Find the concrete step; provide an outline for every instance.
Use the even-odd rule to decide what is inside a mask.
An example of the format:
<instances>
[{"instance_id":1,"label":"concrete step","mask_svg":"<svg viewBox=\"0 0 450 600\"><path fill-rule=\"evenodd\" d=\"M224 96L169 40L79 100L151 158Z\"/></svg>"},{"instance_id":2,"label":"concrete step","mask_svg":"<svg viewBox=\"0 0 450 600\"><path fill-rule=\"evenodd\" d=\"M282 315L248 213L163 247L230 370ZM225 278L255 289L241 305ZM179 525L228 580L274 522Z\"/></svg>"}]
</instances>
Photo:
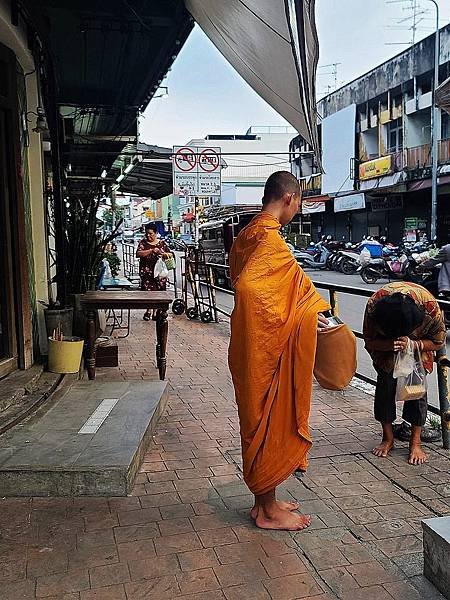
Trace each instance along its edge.
<instances>
[{"instance_id":1,"label":"concrete step","mask_svg":"<svg viewBox=\"0 0 450 600\"><path fill-rule=\"evenodd\" d=\"M77 381L61 388L33 415L0 437L0 496L124 496L130 493L158 419L165 407L168 396L167 385L164 381L121 381Z\"/></svg>"},{"instance_id":2,"label":"concrete step","mask_svg":"<svg viewBox=\"0 0 450 600\"><path fill-rule=\"evenodd\" d=\"M424 557L424 574L426 578L430 580L446 599L450 599L450 517L439 517L428 519L422 521L423 533Z\"/></svg>"},{"instance_id":3,"label":"concrete step","mask_svg":"<svg viewBox=\"0 0 450 600\"><path fill-rule=\"evenodd\" d=\"M41 376L43 372L43 365L33 365L32 367L26 370L16 370L1 381L0 390L0 414L11 406L20 401L23 396L30 392L34 385Z\"/></svg>"},{"instance_id":4,"label":"concrete step","mask_svg":"<svg viewBox=\"0 0 450 600\"><path fill-rule=\"evenodd\" d=\"M35 370L25 387L22 387L18 381L18 387L10 387L9 393L2 389L0 396L3 400L0 404L0 434L2 434L10 428L20 422L38 408L42 403L46 401L55 390L62 380L64 376L47 372L41 372ZM5 400L8 395L10 400Z\"/></svg>"}]
</instances>

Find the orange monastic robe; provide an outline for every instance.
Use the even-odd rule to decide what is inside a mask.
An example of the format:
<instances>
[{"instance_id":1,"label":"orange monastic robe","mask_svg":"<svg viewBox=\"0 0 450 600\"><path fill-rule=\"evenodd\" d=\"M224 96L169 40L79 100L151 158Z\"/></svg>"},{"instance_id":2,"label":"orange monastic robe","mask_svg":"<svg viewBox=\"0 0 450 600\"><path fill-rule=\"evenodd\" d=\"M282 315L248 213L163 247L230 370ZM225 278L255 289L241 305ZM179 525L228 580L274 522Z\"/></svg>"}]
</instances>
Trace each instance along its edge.
<instances>
[{"instance_id":1,"label":"orange monastic robe","mask_svg":"<svg viewBox=\"0 0 450 600\"><path fill-rule=\"evenodd\" d=\"M316 290L311 281L300 268L279 232L281 225L275 217L263 211L238 235L230 254L230 271L236 295L231 322L231 338L229 350L229 364L233 380L240 421L244 478L250 490L257 495L268 492L286 479L297 469L306 470L307 455L312 443L308 426L317 335L317 313L330 308Z\"/></svg>"}]
</instances>

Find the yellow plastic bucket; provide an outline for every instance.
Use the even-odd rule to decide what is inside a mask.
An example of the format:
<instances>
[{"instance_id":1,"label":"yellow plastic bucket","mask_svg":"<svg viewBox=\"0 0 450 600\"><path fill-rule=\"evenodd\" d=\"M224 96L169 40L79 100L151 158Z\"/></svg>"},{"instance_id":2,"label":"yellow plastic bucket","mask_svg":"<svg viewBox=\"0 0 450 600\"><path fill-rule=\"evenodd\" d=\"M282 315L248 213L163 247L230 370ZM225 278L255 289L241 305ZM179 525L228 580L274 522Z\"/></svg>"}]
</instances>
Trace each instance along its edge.
<instances>
[{"instance_id":1,"label":"yellow plastic bucket","mask_svg":"<svg viewBox=\"0 0 450 600\"><path fill-rule=\"evenodd\" d=\"M71 337L60 341L49 338L48 341L49 345L48 350L48 369L50 372L62 374L71 373L75 373L79 372L84 343L82 339L75 337Z\"/></svg>"}]
</instances>

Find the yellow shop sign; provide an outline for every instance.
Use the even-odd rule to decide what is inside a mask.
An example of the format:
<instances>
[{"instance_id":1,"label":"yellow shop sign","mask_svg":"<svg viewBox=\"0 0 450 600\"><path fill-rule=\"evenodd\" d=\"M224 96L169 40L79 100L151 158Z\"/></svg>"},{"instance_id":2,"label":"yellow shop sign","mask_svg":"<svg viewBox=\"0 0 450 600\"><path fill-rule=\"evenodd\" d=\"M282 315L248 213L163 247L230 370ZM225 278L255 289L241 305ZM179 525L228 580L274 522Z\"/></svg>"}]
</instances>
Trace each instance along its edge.
<instances>
[{"instance_id":1,"label":"yellow shop sign","mask_svg":"<svg viewBox=\"0 0 450 600\"><path fill-rule=\"evenodd\" d=\"M378 177L392 173L392 155L388 155L372 160L359 164L359 180L365 180Z\"/></svg>"}]
</instances>

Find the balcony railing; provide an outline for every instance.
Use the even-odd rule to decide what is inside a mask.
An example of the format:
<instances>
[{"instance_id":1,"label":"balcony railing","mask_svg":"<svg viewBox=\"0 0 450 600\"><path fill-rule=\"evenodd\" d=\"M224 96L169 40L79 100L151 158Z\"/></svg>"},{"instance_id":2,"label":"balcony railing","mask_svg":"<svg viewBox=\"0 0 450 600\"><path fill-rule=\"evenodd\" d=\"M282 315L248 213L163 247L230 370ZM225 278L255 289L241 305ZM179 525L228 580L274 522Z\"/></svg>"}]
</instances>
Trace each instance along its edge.
<instances>
[{"instance_id":1,"label":"balcony railing","mask_svg":"<svg viewBox=\"0 0 450 600\"><path fill-rule=\"evenodd\" d=\"M429 143L424 145L406 149L406 165L408 169L413 170L420 169L431 165L431 148Z\"/></svg>"},{"instance_id":2,"label":"balcony railing","mask_svg":"<svg viewBox=\"0 0 450 600\"><path fill-rule=\"evenodd\" d=\"M392 157L392 166L395 173L405 169L412 171L431 167L432 162L431 153L431 148L430 144L426 144L419 146L410 148L390 153ZM438 141L438 165L450 164L450 139L446 139ZM370 159L380 158L377 155L371 155Z\"/></svg>"},{"instance_id":3,"label":"balcony railing","mask_svg":"<svg viewBox=\"0 0 450 600\"><path fill-rule=\"evenodd\" d=\"M443 164L450 163L450 139L446 139L438 142L439 148L439 164Z\"/></svg>"},{"instance_id":4,"label":"balcony railing","mask_svg":"<svg viewBox=\"0 0 450 600\"><path fill-rule=\"evenodd\" d=\"M413 170L431 166L432 163L430 143L424 145L406 149L406 162L407 168ZM450 139L447 139L438 141L438 164L445 164L450 162Z\"/></svg>"}]
</instances>

